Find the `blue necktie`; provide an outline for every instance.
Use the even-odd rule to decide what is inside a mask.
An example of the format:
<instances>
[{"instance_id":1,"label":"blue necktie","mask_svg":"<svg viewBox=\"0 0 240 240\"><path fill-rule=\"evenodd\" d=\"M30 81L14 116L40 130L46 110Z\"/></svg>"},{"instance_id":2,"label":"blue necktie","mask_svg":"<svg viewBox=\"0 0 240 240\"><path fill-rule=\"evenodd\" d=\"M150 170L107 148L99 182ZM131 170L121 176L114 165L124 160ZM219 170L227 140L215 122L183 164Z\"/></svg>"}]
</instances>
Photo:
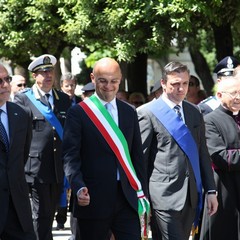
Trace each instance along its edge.
<instances>
[{"instance_id":1,"label":"blue necktie","mask_svg":"<svg viewBox=\"0 0 240 240\"><path fill-rule=\"evenodd\" d=\"M106 102L105 107L108 111L112 118L115 119L113 118L112 109L113 107L111 103L107 103Z\"/></svg>"},{"instance_id":2,"label":"blue necktie","mask_svg":"<svg viewBox=\"0 0 240 240\"><path fill-rule=\"evenodd\" d=\"M46 101L49 108L52 109L52 107L49 101L50 94L48 93L47 92L44 96Z\"/></svg>"},{"instance_id":3,"label":"blue necktie","mask_svg":"<svg viewBox=\"0 0 240 240\"><path fill-rule=\"evenodd\" d=\"M177 105L175 107L174 105L174 110L177 114L181 120L183 120L182 117L181 110L180 112L181 106Z\"/></svg>"},{"instance_id":4,"label":"blue necktie","mask_svg":"<svg viewBox=\"0 0 240 240\"><path fill-rule=\"evenodd\" d=\"M1 115L3 111L4 110L0 109L0 139L4 145L5 147L6 152L8 152L9 148L9 146L8 137L4 126L1 120Z\"/></svg>"}]
</instances>

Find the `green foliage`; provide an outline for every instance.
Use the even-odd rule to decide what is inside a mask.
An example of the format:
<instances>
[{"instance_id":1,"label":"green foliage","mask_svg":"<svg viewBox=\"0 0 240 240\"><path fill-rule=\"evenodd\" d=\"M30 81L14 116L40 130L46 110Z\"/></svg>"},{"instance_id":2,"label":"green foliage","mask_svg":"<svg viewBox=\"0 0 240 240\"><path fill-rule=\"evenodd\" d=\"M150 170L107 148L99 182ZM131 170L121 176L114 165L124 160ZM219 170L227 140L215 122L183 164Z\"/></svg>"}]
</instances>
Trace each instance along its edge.
<instances>
[{"instance_id":1,"label":"green foliage","mask_svg":"<svg viewBox=\"0 0 240 240\"><path fill-rule=\"evenodd\" d=\"M106 55L119 58L117 60L128 61L132 61L138 54L145 53L152 56L156 56L165 55L176 41L179 51L190 44L202 49L206 56L211 53L209 59L212 59L214 55L214 48L212 32L212 25L216 26L230 22L234 25L236 36L239 36L239 1L233 0L150 0L146 1L140 0L20 0L0 0L0 56L4 56L19 64L28 62L31 56L46 53L50 53L59 57L63 49L67 46L78 46L89 56L86 63L91 65L97 57ZM239 37L234 37L235 41L239 43Z\"/></svg>"}]
</instances>

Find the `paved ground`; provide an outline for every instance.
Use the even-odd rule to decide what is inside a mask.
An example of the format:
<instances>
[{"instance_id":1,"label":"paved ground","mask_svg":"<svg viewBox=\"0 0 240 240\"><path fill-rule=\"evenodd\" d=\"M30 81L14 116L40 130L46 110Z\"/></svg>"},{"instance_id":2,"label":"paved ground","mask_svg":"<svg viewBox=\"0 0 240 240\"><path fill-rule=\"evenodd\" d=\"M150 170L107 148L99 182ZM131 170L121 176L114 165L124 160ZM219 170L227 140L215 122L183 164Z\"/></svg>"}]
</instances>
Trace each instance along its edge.
<instances>
[{"instance_id":1,"label":"paved ground","mask_svg":"<svg viewBox=\"0 0 240 240\"><path fill-rule=\"evenodd\" d=\"M67 222L65 224L65 229L63 230L57 230L55 229L57 224L56 225L56 221L54 221L53 226L53 239L56 240L67 240L69 239L71 235L70 226L69 218L69 214L68 212ZM149 239L147 240L151 240L152 239L151 236L151 232L149 235Z\"/></svg>"},{"instance_id":2,"label":"paved ground","mask_svg":"<svg viewBox=\"0 0 240 240\"><path fill-rule=\"evenodd\" d=\"M55 230L57 224L54 220L53 227L53 239L56 240L67 240L69 239L71 235L70 226L69 218L69 214L68 212L67 222L65 224L65 229L63 230Z\"/></svg>"}]
</instances>

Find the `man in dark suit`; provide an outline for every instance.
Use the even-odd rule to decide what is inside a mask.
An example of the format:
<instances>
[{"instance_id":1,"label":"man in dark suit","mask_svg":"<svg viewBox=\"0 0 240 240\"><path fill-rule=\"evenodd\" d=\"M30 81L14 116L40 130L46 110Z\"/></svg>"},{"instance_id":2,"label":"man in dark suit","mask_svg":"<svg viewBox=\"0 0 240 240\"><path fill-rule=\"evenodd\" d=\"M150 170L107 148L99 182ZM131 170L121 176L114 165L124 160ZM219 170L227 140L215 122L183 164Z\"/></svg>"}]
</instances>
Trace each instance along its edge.
<instances>
[{"instance_id":1,"label":"man in dark suit","mask_svg":"<svg viewBox=\"0 0 240 240\"><path fill-rule=\"evenodd\" d=\"M70 99L72 103L72 106L78 103L82 100L81 97L76 96L75 93L75 91L77 84L76 76L69 72L67 72L61 76L60 82L61 90L68 95L69 95Z\"/></svg>"},{"instance_id":2,"label":"man in dark suit","mask_svg":"<svg viewBox=\"0 0 240 240\"><path fill-rule=\"evenodd\" d=\"M149 208L148 201L142 192L146 192L146 172L141 145L141 139L136 112L133 107L115 98L122 78L122 76L119 64L114 59L108 58L104 58L97 61L91 74L91 78L95 85L96 90L95 94L70 109L68 113L64 129L63 146L63 153L65 174L69 181L74 195L74 215L78 218L81 240L105 240L111 230L115 237L120 240L126 239L137 240L141 239L141 233L138 204L143 205ZM126 163L126 155L130 156L127 161L129 164ZM143 202L139 199L141 194ZM107 110L104 106L111 108Z\"/></svg>"},{"instance_id":3,"label":"man in dark suit","mask_svg":"<svg viewBox=\"0 0 240 240\"><path fill-rule=\"evenodd\" d=\"M148 164L149 192L154 214L163 239L175 239L188 240L193 223L196 228L202 202L202 185L205 191L209 193L207 197L207 205L210 215L215 213L218 205L216 195L216 190L214 182L210 159L205 141L204 124L202 116L198 110L194 105L184 101L188 88L190 75L187 66L177 62L171 62L165 66L161 83L163 90L162 96L156 100L146 104L138 109L138 113L143 145L145 160Z\"/></svg>"},{"instance_id":4,"label":"man in dark suit","mask_svg":"<svg viewBox=\"0 0 240 240\"><path fill-rule=\"evenodd\" d=\"M17 105L11 102L7 102L11 92L11 85L10 87L11 78L3 65L0 65L0 213L0 240L35 240L36 238L33 228L30 203L28 195L28 186L25 179L24 169L24 165L27 160L31 139L32 132L31 131L31 120L30 115Z\"/></svg>"},{"instance_id":5,"label":"man in dark suit","mask_svg":"<svg viewBox=\"0 0 240 240\"><path fill-rule=\"evenodd\" d=\"M206 128L206 136L208 149L212 159L214 171L214 175L217 186L219 206L217 213L209 219L209 217L204 210L200 239L208 240L215 239L221 240L230 239L240 239L240 232L239 228L240 216L240 203L239 199L240 193L240 151L239 153L240 145L240 75L236 77L230 76L225 80L218 83L218 89L216 95L219 99L220 105L219 107L204 117Z\"/></svg>"},{"instance_id":6,"label":"man in dark suit","mask_svg":"<svg viewBox=\"0 0 240 240\"><path fill-rule=\"evenodd\" d=\"M52 88L54 83L54 66L56 63L56 59L54 56L45 54L32 61L28 68L32 72L32 76L35 80L33 87L15 96L15 102L20 105L30 110L32 115L33 135L28 160L25 167L25 173L31 195L33 219L35 231L38 239L41 240L52 240L52 225L56 208L58 202L63 181L63 168L61 155L62 133L63 129L62 128L66 117L66 113L71 104L68 95Z\"/></svg>"}]
</instances>

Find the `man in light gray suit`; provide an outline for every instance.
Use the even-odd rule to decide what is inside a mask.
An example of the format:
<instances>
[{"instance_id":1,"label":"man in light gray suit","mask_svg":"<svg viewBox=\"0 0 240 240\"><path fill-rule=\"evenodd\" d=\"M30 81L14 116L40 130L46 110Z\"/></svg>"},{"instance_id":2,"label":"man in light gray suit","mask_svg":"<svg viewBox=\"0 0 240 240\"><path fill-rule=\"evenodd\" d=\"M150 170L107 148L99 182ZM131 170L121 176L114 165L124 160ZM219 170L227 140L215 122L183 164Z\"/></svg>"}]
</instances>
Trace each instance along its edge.
<instances>
[{"instance_id":1,"label":"man in light gray suit","mask_svg":"<svg viewBox=\"0 0 240 240\"><path fill-rule=\"evenodd\" d=\"M161 83L163 90L162 96L158 99L144 105L138 109L138 113L145 158L148 164L149 190L153 211L155 215L158 227L161 232L163 240L188 240L193 225L197 227L200 212L202 205L202 188L208 193L206 198L209 215L213 215L216 212L218 204L216 196L216 189L212 172L210 159L205 140L205 130L202 116L196 107L192 104L185 101L184 100L188 91L189 79L190 77L188 67L178 62L171 62L165 66Z\"/></svg>"}]
</instances>

